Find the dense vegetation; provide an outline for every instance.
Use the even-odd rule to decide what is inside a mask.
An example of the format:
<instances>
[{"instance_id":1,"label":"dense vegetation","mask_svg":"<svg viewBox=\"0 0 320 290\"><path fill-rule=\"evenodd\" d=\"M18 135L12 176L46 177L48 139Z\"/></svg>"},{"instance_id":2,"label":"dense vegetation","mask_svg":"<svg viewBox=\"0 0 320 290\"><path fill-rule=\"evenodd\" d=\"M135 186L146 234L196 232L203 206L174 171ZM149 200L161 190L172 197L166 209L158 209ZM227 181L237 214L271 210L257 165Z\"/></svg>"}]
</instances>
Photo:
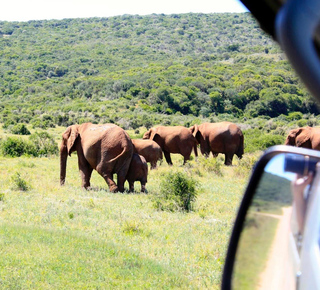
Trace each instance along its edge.
<instances>
[{"instance_id":1,"label":"dense vegetation","mask_svg":"<svg viewBox=\"0 0 320 290\"><path fill-rule=\"evenodd\" d=\"M288 128L300 125L316 125L319 111L315 103L296 76L278 46L264 34L249 13L234 14L225 13L221 14L196 14L133 16L125 15L120 17L19 22L0 22L0 120L8 130L20 123L30 123L35 128L46 128L58 125L65 126L86 121L116 123L125 129L147 127L157 124L189 126L193 122L227 120L234 121L241 124L247 135L255 135L257 129L274 135L262 144L282 142Z\"/></svg>"}]
</instances>

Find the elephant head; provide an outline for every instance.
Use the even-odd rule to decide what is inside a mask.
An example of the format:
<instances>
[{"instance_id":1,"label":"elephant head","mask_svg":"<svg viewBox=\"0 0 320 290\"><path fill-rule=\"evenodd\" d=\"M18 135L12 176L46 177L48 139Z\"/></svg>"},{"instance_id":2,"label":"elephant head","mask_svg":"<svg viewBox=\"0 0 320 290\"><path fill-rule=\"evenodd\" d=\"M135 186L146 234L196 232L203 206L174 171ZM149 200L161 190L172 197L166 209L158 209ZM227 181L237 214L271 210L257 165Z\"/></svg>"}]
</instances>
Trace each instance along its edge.
<instances>
[{"instance_id":1,"label":"elephant head","mask_svg":"<svg viewBox=\"0 0 320 290\"><path fill-rule=\"evenodd\" d=\"M75 143L79 135L78 129L80 125L71 125L73 126L69 126L63 134L61 143L60 148L60 184L64 186L66 174L67 159L68 155L71 156L71 153L75 151Z\"/></svg>"},{"instance_id":2,"label":"elephant head","mask_svg":"<svg viewBox=\"0 0 320 290\"><path fill-rule=\"evenodd\" d=\"M304 127L306 128L301 128L295 129L290 131L289 134L286 139L285 144L286 145L290 145L300 147L308 148L312 148L310 139L311 137L311 128L309 127Z\"/></svg>"}]
</instances>

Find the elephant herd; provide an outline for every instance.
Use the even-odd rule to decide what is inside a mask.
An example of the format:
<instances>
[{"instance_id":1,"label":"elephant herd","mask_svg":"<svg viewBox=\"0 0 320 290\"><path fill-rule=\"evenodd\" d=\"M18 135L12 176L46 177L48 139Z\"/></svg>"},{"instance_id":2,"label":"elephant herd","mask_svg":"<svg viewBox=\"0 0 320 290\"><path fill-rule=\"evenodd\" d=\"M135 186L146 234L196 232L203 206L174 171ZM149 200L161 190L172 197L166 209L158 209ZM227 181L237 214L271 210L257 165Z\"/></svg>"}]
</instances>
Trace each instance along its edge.
<instances>
[{"instance_id":1,"label":"elephant herd","mask_svg":"<svg viewBox=\"0 0 320 290\"><path fill-rule=\"evenodd\" d=\"M172 165L171 154L181 154L184 158L184 164L188 161L193 150L196 157L198 156L197 149L197 145L200 144L201 153L208 157L211 151L214 157L221 153L225 154L225 165L232 165L232 160L235 153L241 159L244 152L244 138L242 132L238 126L230 122L221 122L219 123L205 123L188 128L181 126L160 126L151 128L143 135L143 139L131 139L125 130L114 124L106 124L98 125L90 123L69 126L62 135L62 141L60 147L60 184L64 185L66 176L67 158L73 152L77 152L79 169L82 182L82 187L86 189L90 187L90 177L94 168L105 180L111 192L124 191L124 186L126 179L129 184L129 191L134 191L134 181L140 181L141 185L141 191L145 193L145 185L147 181L148 169L147 162L151 163L151 169L156 168L158 160L162 160L164 154L167 164ZM117 184L113 179L113 174L117 174Z\"/></svg>"}]
</instances>

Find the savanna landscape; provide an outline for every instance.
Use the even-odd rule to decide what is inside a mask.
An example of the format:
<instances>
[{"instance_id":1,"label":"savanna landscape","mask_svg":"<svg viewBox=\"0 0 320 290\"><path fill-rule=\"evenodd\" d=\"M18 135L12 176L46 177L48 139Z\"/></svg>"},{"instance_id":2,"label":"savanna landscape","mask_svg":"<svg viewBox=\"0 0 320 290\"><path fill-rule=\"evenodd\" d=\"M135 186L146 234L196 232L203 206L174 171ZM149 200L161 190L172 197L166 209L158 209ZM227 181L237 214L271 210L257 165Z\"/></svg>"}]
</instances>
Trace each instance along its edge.
<instances>
[{"instance_id":1,"label":"savanna landscape","mask_svg":"<svg viewBox=\"0 0 320 290\"><path fill-rule=\"evenodd\" d=\"M316 127L319 123L319 108L294 73L279 47L266 36L248 13L194 14L127 16L105 18L73 19L19 22L0 22L0 169L2 186L0 192L0 286L4 289L103 289L108 288L121 289L216 289L220 287L222 271L228 242L237 210L251 171L263 150L273 145L283 144L290 129L308 125ZM219 154L217 158L191 155L191 160L184 165L182 155L172 154L173 166L169 166L165 160L148 174L147 193L140 193L140 183L135 182L135 193L111 193L102 177L93 170L90 190L82 189L76 152L68 160L65 186L60 186L59 173L59 146L62 134L67 126L89 122L96 124L113 123L124 129L132 139L141 138L148 129L156 125L190 127L196 123L228 121L238 124L244 135L244 154L242 159L234 158L232 166L224 166L224 156ZM187 209L179 205L179 187L187 183L188 193L193 195Z\"/></svg>"}]
</instances>

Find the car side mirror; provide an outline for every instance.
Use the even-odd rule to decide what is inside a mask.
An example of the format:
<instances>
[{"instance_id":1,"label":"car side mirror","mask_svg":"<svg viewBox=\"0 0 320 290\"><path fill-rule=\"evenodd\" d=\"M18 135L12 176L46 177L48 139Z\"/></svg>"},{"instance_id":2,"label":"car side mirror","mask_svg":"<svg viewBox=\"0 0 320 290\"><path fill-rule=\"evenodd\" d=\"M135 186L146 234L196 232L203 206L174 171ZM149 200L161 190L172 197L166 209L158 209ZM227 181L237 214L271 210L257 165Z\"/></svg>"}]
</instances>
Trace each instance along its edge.
<instances>
[{"instance_id":1,"label":"car side mirror","mask_svg":"<svg viewBox=\"0 0 320 290\"><path fill-rule=\"evenodd\" d=\"M299 289L320 289L320 249L319 245L320 235L320 151L281 145L272 147L266 151L257 163L253 171L238 212L230 240L225 263L222 281L222 289Z\"/></svg>"}]
</instances>

